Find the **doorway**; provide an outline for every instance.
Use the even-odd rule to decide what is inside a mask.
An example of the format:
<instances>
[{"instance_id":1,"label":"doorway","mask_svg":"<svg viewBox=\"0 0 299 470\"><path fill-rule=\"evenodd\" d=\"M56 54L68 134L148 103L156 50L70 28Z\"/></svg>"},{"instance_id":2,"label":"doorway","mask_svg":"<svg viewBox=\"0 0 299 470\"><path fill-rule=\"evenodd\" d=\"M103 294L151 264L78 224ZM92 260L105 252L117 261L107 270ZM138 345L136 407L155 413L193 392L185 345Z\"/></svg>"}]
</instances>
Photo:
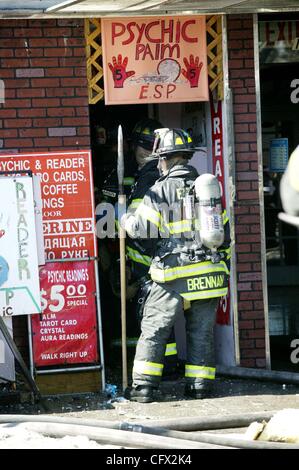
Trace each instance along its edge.
<instances>
[{"instance_id":1,"label":"doorway","mask_svg":"<svg viewBox=\"0 0 299 470\"><path fill-rule=\"evenodd\" d=\"M290 155L299 143L299 124L298 117L299 105L292 100L292 85L298 74L299 50L292 50L292 40L277 41L271 36L271 42L263 41L264 30L270 31L273 35L278 28L277 21L271 21L271 26L265 26L265 22L260 22L260 74L263 160L263 176L266 246L267 276L269 315L269 324L271 368L275 370L286 370L298 372L298 366L292 362L292 341L299 337L299 305L298 301L299 271L299 232L297 228L278 220L278 213L282 211L279 189L281 179Z\"/></svg>"}]
</instances>

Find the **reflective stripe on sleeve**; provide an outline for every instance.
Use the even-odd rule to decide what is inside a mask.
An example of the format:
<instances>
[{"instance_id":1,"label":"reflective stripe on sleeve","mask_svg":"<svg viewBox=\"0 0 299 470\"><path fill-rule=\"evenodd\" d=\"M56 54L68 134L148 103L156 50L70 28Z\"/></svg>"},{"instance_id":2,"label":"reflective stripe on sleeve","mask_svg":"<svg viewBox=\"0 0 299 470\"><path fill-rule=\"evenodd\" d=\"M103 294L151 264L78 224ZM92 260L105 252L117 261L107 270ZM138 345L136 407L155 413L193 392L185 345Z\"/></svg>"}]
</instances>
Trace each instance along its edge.
<instances>
[{"instance_id":1,"label":"reflective stripe on sleeve","mask_svg":"<svg viewBox=\"0 0 299 470\"><path fill-rule=\"evenodd\" d=\"M150 266L151 262L151 257L147 256L148 255L143 255L136 250L128 246L127 245L126 249L128 257L133 261L137 263L144 264L142 265Z\"/></svg>"},{"instance_id":2,"label":"reflective stripe on sleeve","mask_svg":"<svg viewBox=\"0 0 299 470\"><path fill-rule=\"evenodd\" d=\"M176 234L186 232L190 232L192 229L192 224L191 220L181 220L179 221L174 222L166 224L165 223L165 227L169 230L170 234Z\"/></svg>"},{"instance_id":3,"label":"reflective stripe on sleeve","mask_svg":"<svg viewBox=\"0 0 299 470\"><path fill-rule=\"evenodd\" d=\"M177 353L176 343L170 343L166 345L165 356L167 356L176 355Z\"/></svg>"},{"instance_id":4,"label":"reflective stripe on sleeve","mask_svg":"<svg viewBox=\"0 0 299 470\"><path fill-rule=\"evenodd\" d=\"M136 360L135 359L133 369L133 373L137 373L147 375L158 376L162 376L164 365L162 364L144 361L140 361Z\"/></svg>"},{"instance_id":5,"label":"reflective stripe on sleeve","mask_svg":"<svg viewBox=\"0 0 299 470\"><path fill-rule=\"evenodd\" d=\"M128 208L128 211L132 210L136 210L142 201L142 199L141 199L135 198L137 199L133 199L130 204Z\"/></svg>"},{"instance_id":6,"label":"reflective stripe on sleeve","mask_svg":"<svg viewBox=\"0 0 299 470\"><path fill-rule=\"evenodd\" d=\"M151 222L159 228L161 224L161 216L159 212L144 204L145 203L140 203L135 213L136 217L137 215Z\"/></svg>"},{"instance_id":7,"label":"reflective stripe on sleeve","mask_svg":"<svg viewBox=\"0 0 299 470\"><path fill-rule=\"evenodd\" d=\"M192 365L187 365L186 363L185 368L185 377L198 378L210 379L214 380L215 378L216 369L211 367L200 366Z\"/></svg>"}]
</instances>

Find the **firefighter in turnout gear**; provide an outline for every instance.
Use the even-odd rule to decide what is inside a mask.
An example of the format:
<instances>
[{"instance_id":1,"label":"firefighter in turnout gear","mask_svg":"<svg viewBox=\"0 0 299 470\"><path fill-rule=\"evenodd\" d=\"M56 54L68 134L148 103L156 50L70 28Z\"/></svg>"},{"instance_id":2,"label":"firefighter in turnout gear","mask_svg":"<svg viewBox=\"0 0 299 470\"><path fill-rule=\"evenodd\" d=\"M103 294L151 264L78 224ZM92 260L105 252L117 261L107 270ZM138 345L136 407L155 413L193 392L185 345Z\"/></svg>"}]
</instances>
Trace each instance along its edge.
<instances>
[{"instance_id":1,"label":"firefighter in turnout gear","mask_svg":"<svg viewBox=\"0 0 299 470\"><path fill-rule=\"evenodd\" d=\"M138 122L133 129L131 137L131 150L135 157L138 169L134 176L135 181L128 199L128 213L133 214L135 213L145 194L155 183L159 176L159 171L157 167L157 160L152 154L152 150L155 137L154 130L161 127L161 122L149 118L145 118ZM152 286L152 281L148 273L157 240L147 238L139 239L127 237L126 244L126 252L128 260L130 260L131 276L132 285L137 284L139 288L133 301L137 305L136 316L139 326L143 315L144 304ZM165 368L164 375L170 375L176 371L177 363L177 350L173 330L172 330L166 347L165 356Z\"/></svg>"},{"instance_id":2,"label":"firefighter in turnout gear","mask_svg":"<svg viewBox=\"0 0 299 470\"><path fill-rule=\"evenodd\" d=\"M194 153L191 136L181 129L157 129L153 155L160 160L158 164L162 175L156 183L145 195L134 215L126 213L122 218L121 222L129 235L136 238L147 236L157 239L156 247L150 269L150 273L153 284L145 305L141 328L141 334L137 345L133 369L133 379L132 388L126 390L125 395L128 399L144 403L153 401L162 376L164 364L164 356L167 339L176 319L184 307L184 301L190 301L190 308L185 311L187 344L187 355L185 367L185 395L192 398L201 398L209 394L215 375L215 367L213 333L215 313L219 298L227 294L229 269L228 265L230 241L228 220L223 214L223 243L215 250L207 249L200 241L195 210L194 217L187 216L186 204L192 194L194 183L198 176L196 169L188 164L188 160Z\"/></svg>"}]
</instances>

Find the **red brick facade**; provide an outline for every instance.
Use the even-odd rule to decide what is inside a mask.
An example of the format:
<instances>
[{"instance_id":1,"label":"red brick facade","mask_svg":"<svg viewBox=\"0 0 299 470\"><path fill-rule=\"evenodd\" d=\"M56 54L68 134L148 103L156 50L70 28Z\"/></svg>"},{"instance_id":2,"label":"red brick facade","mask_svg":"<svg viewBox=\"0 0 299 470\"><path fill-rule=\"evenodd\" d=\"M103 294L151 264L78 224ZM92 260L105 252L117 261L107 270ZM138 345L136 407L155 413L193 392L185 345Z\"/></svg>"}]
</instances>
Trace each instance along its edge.
<instances>
[{"instance_id":1,"label":"red brick facade","mask_svg":"<svg viewBox=\"0 0 299 470\"><path fill-rule=\"evenodd\" d=\"M0 77L5 83L5 105L0 105L0 152L4 153L78 149L90 148L89 127L89 113L87 93L85 46L84 41L83 20L0 20ZM228 16L228 29L229 77L234 99L234 114L237 198L235 205L235 215L240 349L241 365L248 367L265 367L265 340L261 261L260 213L258 183L256 120L256 107L252 17ZM17 317L14 323L14 331L15 339L25 359L28 355L26 329L27 318Z\"/></svg>"},{"instance_id":2,"label":"red brick facade","mask_svg":"<svg viewBox=\"0 0 299 470\"><path fill-rule=\"evenodd\" d=\"M266 367L264 310L262 284L261 249L261 229L258 181L258 165L256 123L256 105L254 59L253 28L252 16L229 16L227 24L228 33L229 81L233 94L236 171L236 190L235 217L238 303L240 350L241 366L248 367Z\"/></svg>"},{"instance_id":3,"label":"red brick facade","mask_svg":"<svg viewBox=\"0 0 299 470\"><path fill-rule=\"evenodd\" d=\"M7 152L39 151L88 148L90 144L89 139L89 115L87 94L86 65L83 20L0 20L0 79L4 80L5 88L5 105L0 105L0 127L1 131L0 146L0 151Z\"/></svg>"},{"instance_id":4,"label":"red brick facade","mask_svg":"<svg viewBox=\"0 0 299 470\"><path fill-rule=\"evenodd\" d=\"M0 77L5 83L5 104L0 105L0 153L34 152L90 148L89 125L89 112L87 90L85 45L83 20L64 20L0 20ZM27 318L17 316L14 320L14 339L26 360L28 354L26 329Z\"/></svg>"}]
</instances>

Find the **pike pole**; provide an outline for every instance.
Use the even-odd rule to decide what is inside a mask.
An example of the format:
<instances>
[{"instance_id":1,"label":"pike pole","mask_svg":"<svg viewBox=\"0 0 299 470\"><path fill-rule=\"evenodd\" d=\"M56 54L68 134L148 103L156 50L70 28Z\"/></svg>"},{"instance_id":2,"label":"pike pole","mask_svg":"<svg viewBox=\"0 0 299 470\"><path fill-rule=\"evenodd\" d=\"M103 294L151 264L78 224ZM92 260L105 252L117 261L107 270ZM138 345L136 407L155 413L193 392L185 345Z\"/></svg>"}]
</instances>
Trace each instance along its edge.
<instances>
[{"instance_id":1,"label":"pike pole","mask_svg":"<svg viewBox=\"0 0 299 470\"><path fill-rule=\"evenodd\" d=\"M122 342L122 379L123 391L127 388L128 384L127 361L126 327L126 265L125 242L126 233L120 222L121 220L122 208L126 207L126 197L124 193L124 165L123 142L123 134L121 125L118 126L118 157L117 168L119 191L118 201L119 211L119 236L120 258L120 270L121 292L121 320Z\"/></svg>"}]
</instances>

